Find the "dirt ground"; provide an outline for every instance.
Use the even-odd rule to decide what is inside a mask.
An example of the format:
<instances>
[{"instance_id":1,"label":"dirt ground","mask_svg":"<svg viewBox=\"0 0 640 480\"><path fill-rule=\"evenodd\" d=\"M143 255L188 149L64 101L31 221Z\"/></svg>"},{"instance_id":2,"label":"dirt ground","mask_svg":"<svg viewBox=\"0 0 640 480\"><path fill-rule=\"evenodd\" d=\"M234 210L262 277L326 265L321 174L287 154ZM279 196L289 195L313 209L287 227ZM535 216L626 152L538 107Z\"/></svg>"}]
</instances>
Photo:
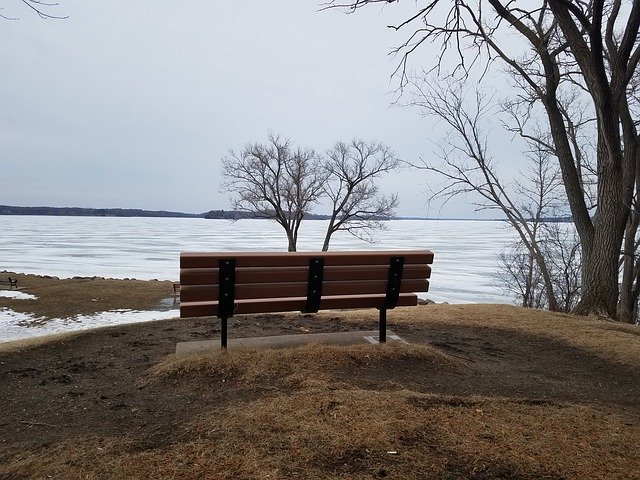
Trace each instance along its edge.
<instances>
[{"instance_id":1,"label":"dirt ground","mask_svg":"<svg viewBox=\"0 0 640 480\"><path fill-rule=\"evenodd\" d=\"M5 281L7 276L18 280L18 290L37 296L37 301L21 301L0 297L0 308L7 307L17 312L32 313L37 317L54 318L65 318L77 315L91 315L99 312L119 309L146 310L159 309L161 300L174 296L173 283L168 281L117 280L98 277L78 277L70 279L62 279L52 276L29 275L3 271L0 275Z\"/></svg>"},{"instance_id":2,"label":"dirt ground","mask_svg":"<svg viewBox=\"0 0 640 480\"><path fill-rule=\"evenodd\" d=\"M411 343L405 346L310 346L284 350L238 351L185 359L172 356L177 342L218 338L216 319L177 319L92 330L43 340L0 344L0 478L431 478L435 479L540 478L640 478L640 331L638 327L501 305L426 305L389 311L389 328ZM63 303L58 298L81 297L70 311L87 313L102 298L102 309L125 308L133 302L151 308L173 288L169 282L131 282L96 279L30 281L23 277L24 291L40 296L31 310L59 318ZM238 337L376 329L377 311L366 310L234 317L229 322L229 337ZM13 309L17 301L3 300Z\"/></svg>"}]
</instances>

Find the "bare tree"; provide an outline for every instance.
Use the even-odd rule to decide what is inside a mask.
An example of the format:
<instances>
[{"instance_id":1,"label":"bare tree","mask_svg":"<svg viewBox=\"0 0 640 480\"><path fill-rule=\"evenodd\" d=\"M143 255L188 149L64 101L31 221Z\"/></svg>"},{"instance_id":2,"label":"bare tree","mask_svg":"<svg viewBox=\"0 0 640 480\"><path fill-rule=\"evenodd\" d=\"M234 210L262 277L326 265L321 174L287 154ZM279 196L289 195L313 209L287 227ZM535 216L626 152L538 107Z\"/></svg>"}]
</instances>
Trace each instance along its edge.
<instances>
[{"instance_id":1,"label":"bare tree","mask_svg":"<svg viewBox=\"0 0 640 480\"><path fill-rule=\"evenodd\" d=\"M18 0L23 4L38 15L41 19L65 19L69 16L61 16L55 15L51 13L52 9L60 5L56 2L47 2L43 0ZM17 20L17 17L10 16L0 13L0 18L8 20ZM4 7L0 7L0 11L4 9Z\"/></svg>"},{"instance_id":2,"label":"bare tree","mask_svg":"<svg viewBox=\"0 0 640 480\"><path fill-rule=\"evenodd\" d=\"M312 149L293 148L291 142L272 134L266 144L255 143L246 145L239 153L232 152L222 160L223 189L234 194L233 204L235 209L251 213L260 218L273 219L284 228L288 241L288 251L296 251L299 228L303 219L320 197L326 175L320 165L318 157Z\"/></svg>"},{"instance_id":3,"label":"bare tree","mask_svg":"<svg viewBox=\"0 0 640 480\"><path fill-rule=\"evenodd\" d=\"M542 0L527 3L492 0L433 0L428 2L417 2L415 12L391 29L410 29L407 40L394 50L402 57L398 68L402 86L407 81L407 58L423 44L438 42L442 47L431 68L439 69L445 55L452 50L460 70L466 74L478 58L497 60L514 74L522 94L543 107L552 137L553 149L559 163L567 199L580 241L583 259L581 297L577 313L603 313L615 318L619 294L618 284L619 256L629 217L636 182L639 138L631 107L630 85L640 61L638 34L640 26L640 0L625 2L621 0ZM597 124L596 170L597 174L596 203L592 213L581 181L579 164L572 147L569 130L560 103L561 92L567 86L577 86L587 93ZM341 7L353 11L372 4L389 4L388 0L359 0L342 2L333 0L324 5L328 8ZM519 39L527 47L523 48L513 38Z\"/></svg>"},{"instance_id":4,"label":"bare tree","mask_svg":"<svg viewBox=\"0 0 640 480\"><path fill-rule=\"evenodd\" d=\"M365 142L356 138L351 143L338 142L328 151L324 164L327 175L327 180L324 186L324 193L331 203L332 211L322 250L328 250L331 237L336 231L343 230L359 238L369 241L373 240L373 230L384 228L383 221L392 217L398 204L397 194L386 196L381 194L375 180L381 175L398 167L399 161L387 145L377 142Z\"/></svg>"},{"instance_id":5,"label":"bare tree","mask_svg":"<svg viewBox=\"0 0 640 480\"><path fill-rule=\"evenodd\" d=\"M502 288L514 297L522 307L529 308L548 308L547 296L540 270L537 266L533 256L522 242L519 241L509 246L499 255L500 271L498 275Z\"/></svg>"},{"instance_id":6,"label":"bare tree","mask_svg":"<svg viewBox=\"0 0 640 480\"><path fill-rule=\"evenodd\" d=\"M565 312L572 312L579 301L580 287L580 258L579 243L571 224L547 221L540 224L537 242L541 247L543 252L545 261L551 274L551 280L554 290L554 295L557 301L557 310ZM504 290L513 295L523 307L532 308L549 308L548 299L548 293L538 264L533 255L522 241L517 241L502 252L499 258L501 268L498 277Z\"/></svg>"},{"instance_id":7,"label":"bare tree","mask_svg":"<svg viewBox=\"0 0 640 480\"><path fill-rule=\"evenodd\" d=\"M544 222L541 236L545 258L552 272L555 291L559 304L559 310L569 313L574 311L580 299L581 269L581 258L580 243L572 223Z\"/></svg>"},{"instance_id":8,"label":"bare tree","mask_svg":"<svg viewBox=\"0 0 640 480\"><path fill-rule=\"evenodd\" d=\"M470 193L475 195L475 205L478 210L493 209L501 211L509 224L518 233L520 247L506 257L521 263L508 269L509 276L516 279L525 305L535 305L536 292L533 288L539 276L543 286L538 292L543 292L546 298L544 304L551 310L561 310L562 306L557 297L554 276L544 244L544 222L548 217L557 216L563 203L560 176L557 166L551 162L549 154L537 142L533 142L527 154L530 160L530 170L510 189L501 179L494 161L488 152L486 127L490 116L497 115L491 99L476 89L471 104L466 106L464 83L450 80L444 83L421 81L414 82L414 95L411 103L420 109L421 113L442 120L449 128L449 135L438 144L441 165L425 162L415 167L437 174L444 180L433 192L433 198L447 201L457 195Z\"/></svg>"}]
</instances>

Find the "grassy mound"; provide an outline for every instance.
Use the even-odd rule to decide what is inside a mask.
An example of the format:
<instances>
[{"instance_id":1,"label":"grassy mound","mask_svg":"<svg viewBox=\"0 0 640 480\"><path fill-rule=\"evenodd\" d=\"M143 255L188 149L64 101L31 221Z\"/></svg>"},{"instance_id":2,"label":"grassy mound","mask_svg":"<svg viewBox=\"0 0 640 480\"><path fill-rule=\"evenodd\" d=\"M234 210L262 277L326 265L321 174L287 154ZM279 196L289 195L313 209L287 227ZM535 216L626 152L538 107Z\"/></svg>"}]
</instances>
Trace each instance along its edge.
<instances>
[{"instance_id":1,"label":"grassy mound","mask_svg":"<svg viewBox=\"0 0 640 480\"><path fill-rule=\"evenodd\" d=\"M387 369L395 369L405 365L420 364L422 368L456 371L467 367L464 362L427 345L395 344L381 347L377 345L335 346L313 344L297 348L285 349L241 350L215 353L201 356L185 357L170 356L149 370L149 374L143 384L154 382L187 382L191 387L197 383L208 388L227 382L233 382L237 386L251 386L257 383L272 381L307 388L327 385L345 380L359 372L379 370L383 366ZM349 377L344 376L348 370Z\"/></svg>"}]
</instances>

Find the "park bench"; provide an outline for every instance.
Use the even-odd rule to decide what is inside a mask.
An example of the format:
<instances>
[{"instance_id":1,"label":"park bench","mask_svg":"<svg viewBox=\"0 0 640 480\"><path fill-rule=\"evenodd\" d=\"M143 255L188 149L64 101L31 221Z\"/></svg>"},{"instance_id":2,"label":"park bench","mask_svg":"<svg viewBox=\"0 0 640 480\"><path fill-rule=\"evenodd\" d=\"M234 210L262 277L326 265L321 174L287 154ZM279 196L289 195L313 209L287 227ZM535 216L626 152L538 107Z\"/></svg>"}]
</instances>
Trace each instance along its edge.
<instances>
[{"instance_id":1,"label":"park bench","mask_svg":"<svg viewBox=\"0 0 640 480\"><path fill-rule=\"evenodd\" d=\"M0 279L0 285L9 285L9 288L10 290L14 288L17 290L17 279L12 279L11 277L7 277L8 280Z\"/></svg>"},{"instance_id":2,"label":"park bench","mask_svg":"<svg viewBox=\"0 0 640 480\"><path fill-rule=\"evenodd\" d=\"M415 251L380 251L310 252L218 252L208 253L182 252L180 258L180 318L218 316L221 320L221 347L227 347L227 320L235 314L249 314L294 311L309 313L330 309L379 308L379 342L386 342L386 311L397 306L417 306L417 292L428 291L433 253L427 250Z\"/></svg>"}]
</instances>

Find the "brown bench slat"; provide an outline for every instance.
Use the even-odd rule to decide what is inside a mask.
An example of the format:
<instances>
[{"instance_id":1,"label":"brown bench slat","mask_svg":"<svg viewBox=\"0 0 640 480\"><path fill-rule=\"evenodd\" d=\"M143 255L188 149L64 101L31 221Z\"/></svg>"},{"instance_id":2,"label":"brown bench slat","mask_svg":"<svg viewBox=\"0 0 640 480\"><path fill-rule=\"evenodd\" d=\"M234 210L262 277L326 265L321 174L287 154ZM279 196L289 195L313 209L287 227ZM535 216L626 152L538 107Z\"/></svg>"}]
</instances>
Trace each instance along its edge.
<instances>
[{"instance_id":1,"label":"brown bench slat","mask_svg":"<svg viewBox=\"0 0 640 480\"><path fill-rule=\"evenodd\" d=\"M255 300L236 300L236 308L233 314L272 313L276 312L303 311L306 305L306 297L293 297L289 298L275 298ZM359 295L357 296L328 296L321 299L320 310L348 308L380 308L384 306L385 295ZM218 316L218 302L212 301L204 301L200 302L180 302L180 318L208 316ZM417 295L408 293L404 293L399 296L397 306L417 306Z\"/></svg>"},{"instance_id":2,"label":"brown bench slat","mask_svg":"<svg viewBox=\"0 0 640 480\"><path fill-rule=\"evenodd\" d=\"M236 284L253 283L307 282L308 274L308 266L302 267L285 267L281 268L263 267L236 268ZM364 266L329 266L324 269L323 280L328 281L342 280L346 281L359 280L387 280L389 267L385 265ZM181 286L196 285L216 285L219 279L218 268L190 268L180 270L180 282ZM404 266L402 280L430 278L431 266L417 264Z\"/></svg>"},{"instance_id":3,"label":"brown bench slat","mask_svg":"<svg viewBox=\"0 0 640 480\"><path fill-rule=\"evenodd\" d=\"M302 297L307 295L307 282L298 282L294 283L269 283L235 284L235 300L282 297ZM324 281L322 287L322 296L373 294L386 293L387 285L387 280L376 280L372 281ZM181 302L218 300L218 285L199 285L195 286L181 286L180 293ZM428 291L429 282L425 279L403 280L400 289L401 293L421 292Z\"/></svg>"},{"instance_id":4,"label":"brown bench slat","mask_svg":"<svg viewBox=\"0 0 640 480\"><path fill-rule=\"evenodd\" d=\"M234 258L236 262L236 268L249 267L273 267L308 266L309 259L321 256L325 259L325 267L337 265L388 265L391 257L402 256L405 264L433 264L433 253L429 251L362 251L352 252L324 252L320 254L312 252L291 252L285 253L263 252L217 252L213 254L209 252L183 252L180 256L180 267L185 269L192 268L217 268L219 259Z\"/></svg>"}]
</instances>

